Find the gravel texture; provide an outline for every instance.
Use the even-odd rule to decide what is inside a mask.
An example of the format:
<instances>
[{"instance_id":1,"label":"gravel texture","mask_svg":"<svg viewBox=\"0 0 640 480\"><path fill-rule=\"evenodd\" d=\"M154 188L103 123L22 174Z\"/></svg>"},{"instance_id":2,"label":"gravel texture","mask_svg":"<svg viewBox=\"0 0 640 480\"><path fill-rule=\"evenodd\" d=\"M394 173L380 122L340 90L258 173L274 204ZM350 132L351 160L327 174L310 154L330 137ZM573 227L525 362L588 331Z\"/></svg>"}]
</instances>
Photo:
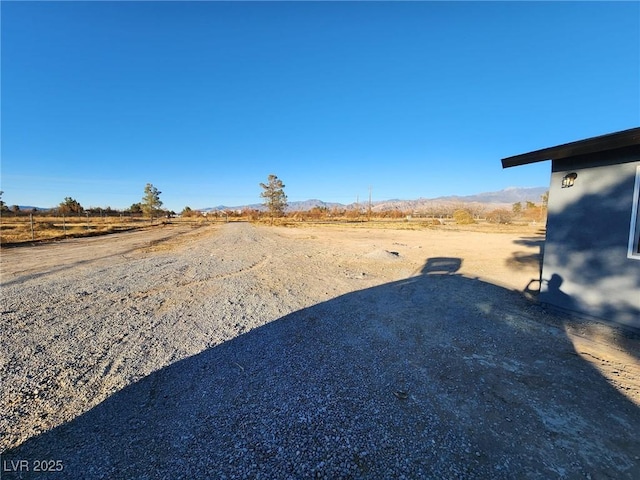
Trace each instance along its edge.
<instances>
[{"instance_id":1,"label":"gravel texture","mask_svg":"<svg viewBox=\"0 0 640 480\"><path fill-rule=\"evenodd\" d=\"M459 267L471 250L482 251L482 243L456 249L453 240L422 232L365 232L352 230L268 228L239 223L213 226L163 237L164 242L126 247L133 235L92 241L111 252L53 266L21 268L27 257L65 248L64 244L3 253L0 353L0 424L1 478L137 479L250 478L542 478L640 478L640 398L637 381L640 353L638 336L545 311L514 288L496 285ZM44 467L58 472L33 472ZM489 262L508 264L508 258ZM526 282L527 271L516 280Z\"/></svg>"}]
</instances>

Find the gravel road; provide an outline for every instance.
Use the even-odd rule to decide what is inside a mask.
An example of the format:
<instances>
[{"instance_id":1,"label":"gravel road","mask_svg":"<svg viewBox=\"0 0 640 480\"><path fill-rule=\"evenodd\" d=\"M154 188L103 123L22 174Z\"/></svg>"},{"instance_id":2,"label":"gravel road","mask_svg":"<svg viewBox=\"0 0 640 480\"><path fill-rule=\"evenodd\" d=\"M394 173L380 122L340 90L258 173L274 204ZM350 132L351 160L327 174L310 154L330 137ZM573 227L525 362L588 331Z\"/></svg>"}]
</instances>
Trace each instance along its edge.
<instances>
[{"instance_id":1,"label":"gravel road","mask_svg":"<svg viewBox=\"0 0 640 480\"><path fill-rule=\"evenodd\" d=\"M3 250L0 334L0 424L1 478L137 479L250 478L581 478L640 478L640 336L543 310L520 292L538 270L534 262L541 240L526 234L375 230L321 227L288 229L233 223L190 229L182 227Z\"/></svg>"}]
</instances>

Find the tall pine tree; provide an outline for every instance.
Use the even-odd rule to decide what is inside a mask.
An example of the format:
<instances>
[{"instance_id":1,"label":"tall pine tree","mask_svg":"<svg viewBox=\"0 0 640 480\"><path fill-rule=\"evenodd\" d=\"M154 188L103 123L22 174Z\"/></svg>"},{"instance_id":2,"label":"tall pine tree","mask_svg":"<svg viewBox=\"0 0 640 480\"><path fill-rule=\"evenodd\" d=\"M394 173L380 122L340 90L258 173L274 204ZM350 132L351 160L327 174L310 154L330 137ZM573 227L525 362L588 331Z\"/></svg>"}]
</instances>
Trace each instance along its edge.
<instances>
[{"instance_id":1,"label":"tall pine tree","mask_svg":"<svg viewBox=\"0 0 640 480\"><path fill-rule=\"evenodd\" d=\"M284 191L285 184L275 175L271 174L268 177L268 184L260 183L260 186L265 190L259 195L265 199L264 204L267 208L270 214L272 224L274 218L283 216L287 205L287 197Z\"/></svg>"},{"instance_id":2,"label":"tall pine tree","mask_svg":"<svg viewBox=\"0 0 640 480\"><path fill-rule=\"evenodd\" d=\"M150 183L147 183L144 190L144 195L142 199L141 205L144 215L152 218L160 213L160 208L162 205L162 201L160 200L160 196L161 192L154 186Z\"/></svg>"}]
</instances>

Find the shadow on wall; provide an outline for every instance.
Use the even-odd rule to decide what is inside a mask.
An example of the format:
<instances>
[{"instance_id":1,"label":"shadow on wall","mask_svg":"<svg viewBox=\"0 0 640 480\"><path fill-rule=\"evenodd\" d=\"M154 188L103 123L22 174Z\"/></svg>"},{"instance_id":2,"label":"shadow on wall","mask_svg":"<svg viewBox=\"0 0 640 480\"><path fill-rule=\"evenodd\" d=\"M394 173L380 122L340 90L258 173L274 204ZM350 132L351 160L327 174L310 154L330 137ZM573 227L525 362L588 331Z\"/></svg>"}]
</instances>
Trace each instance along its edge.
<instances>
[{"instance_id":1,"label":"shadow on wall","mask_svg":"<svg viewBox=\"0 0 640 480\"><path fill-rule=\"evenodd\" d=\"M296 312L162 369L129 386L74 420L28 441L2 456L3 462L21 459L50 459L63 461L64 471L53 475L37 474L36 478L314 478L318 476L332 478L516 478L594 477L640 478L640 465L635 457L640 449L640 410L577 355L561 327L538 321L543 312L516 292L458 274L461 258L429 258L421 275L351 293ZM3 480L18 477L4 471Z\"/></svg>"},{"instance_id":2,"label":"shadow on wall","mask_svg":"<svg viewBox=\"0 0 640 480\"><path fill-rule=\"evenodd\" d=\"M553 274L549 280L542 280L542 284L546 284L546 289L538 295L539 302L555 305L563 305L563 308L574 311L577 309L574 301L568 294L561 290L563 279L559 274Z\"/></svg>"},{"instance_id":3,"label":"shadow on wall","mask_svg":"<svg viewBox=\"0 0 640 480\"><path fill-rule=\"evenodd\" d=\"M609 321L640 328L640 261L627 258L634 175L615 174L623 179L598 192L587 194L568 204L560 211L549 210L546 243L544 247L544 278L550 290L547 297L554 305L579 311ZM564 291L569 293L570 297L561 297L553 290L560 280ZM562 302L563 298L571 302L566 305ZM564 193L555 193L559 199Z\"/></svg>"}]
</instances>

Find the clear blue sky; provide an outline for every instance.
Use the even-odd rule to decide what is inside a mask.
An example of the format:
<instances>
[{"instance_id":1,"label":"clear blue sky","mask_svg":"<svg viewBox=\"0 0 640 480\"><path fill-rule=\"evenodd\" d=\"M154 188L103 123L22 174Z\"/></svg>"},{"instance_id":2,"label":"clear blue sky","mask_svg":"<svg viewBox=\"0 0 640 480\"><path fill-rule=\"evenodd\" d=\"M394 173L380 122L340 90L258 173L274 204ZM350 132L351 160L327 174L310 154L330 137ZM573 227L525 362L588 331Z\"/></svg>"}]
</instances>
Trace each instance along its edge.
<instances>
[{"instance_id":1,"label":"clear blue sky","mask_svg":"<svg viewBox=\"0 0 640 480\"><path fill-rule=\"evenodd\" d=\"M639 2L603 3L443 2L269 2L247 3L207 2L1 2L1 6L2 188L6 204L54 206L70 195L84 206L123 208L140 201L147 181L159 188L166 207L175 210L260 202L258 185L272 172L283 180L290 201L314 198L345 203L366 198L371 186L374 200L472 194L515 186L547 186L550 162L502 170L500 158L640 125L640 6Z\"/></svg>"}]
</instances>

